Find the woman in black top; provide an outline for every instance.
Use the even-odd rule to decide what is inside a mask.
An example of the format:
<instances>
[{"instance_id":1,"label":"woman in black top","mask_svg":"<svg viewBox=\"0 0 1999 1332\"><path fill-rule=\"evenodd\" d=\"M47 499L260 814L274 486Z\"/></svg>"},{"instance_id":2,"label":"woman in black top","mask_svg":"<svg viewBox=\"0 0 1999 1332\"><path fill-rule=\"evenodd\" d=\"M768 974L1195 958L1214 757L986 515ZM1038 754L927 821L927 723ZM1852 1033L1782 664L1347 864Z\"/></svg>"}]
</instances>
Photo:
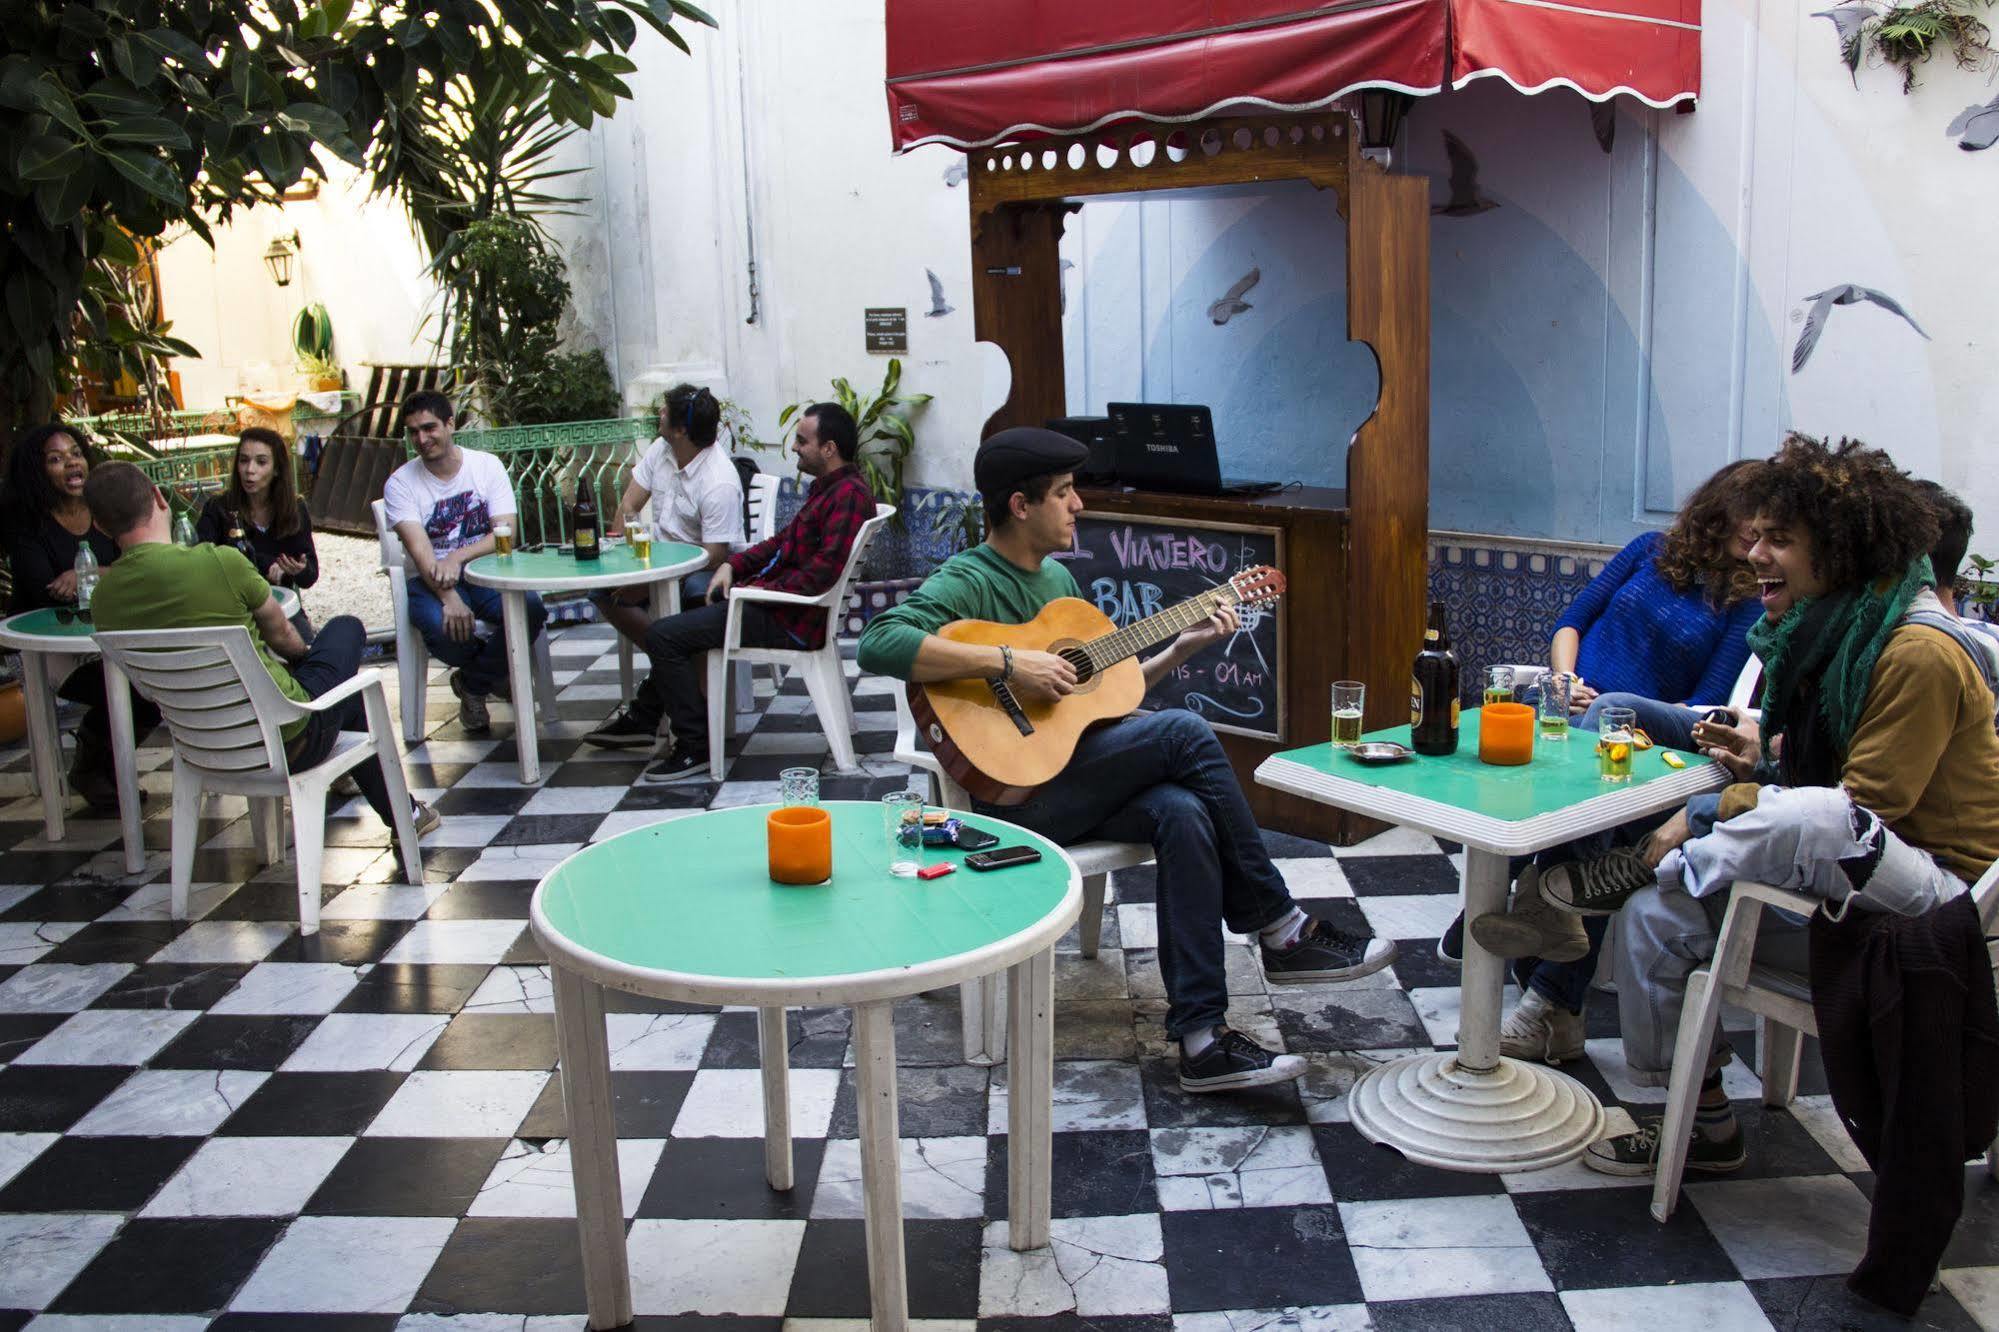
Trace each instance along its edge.
<instances>
[{"instance_id":1,"label":"woman in black top","mask_svg":"<svg viewBox=\"0 0 1999 1332\"><path fill-rule=\"evenodd\" d=\"M87 541L101 569L117 558L118 546L92 525L82 490L93 460L78 436L57 423L32 429L19 437L8 457L6 488L0 499L13 584L8 613L77 604L76 577L73 566L79 547ZM86 712L77 730L75 755L69 773L70 788L97 809L115 809L117 803L110 748L110 728L101 664L94 658L71 672L58 688L59 697L85 705ZM134 734L141 737L159 722L159 713L150 703L132 694Z\"/></svg>"},{"instance_id":2,"label":"woman in black top","mask_svg":"<svg viewBox=\"0 0 1999 1332\"><path fill-rule=\"evenodd\" d=\"M239 548L271 585L305 589L314 584L320 574L309 514L296 492L291 451L276 431L252 426L241 433L230 480L221 494L207 503L195 530L203 542ZM293 618L303 637L311 638L309 623L302 610Z\"/></svg>"}]
</instances>

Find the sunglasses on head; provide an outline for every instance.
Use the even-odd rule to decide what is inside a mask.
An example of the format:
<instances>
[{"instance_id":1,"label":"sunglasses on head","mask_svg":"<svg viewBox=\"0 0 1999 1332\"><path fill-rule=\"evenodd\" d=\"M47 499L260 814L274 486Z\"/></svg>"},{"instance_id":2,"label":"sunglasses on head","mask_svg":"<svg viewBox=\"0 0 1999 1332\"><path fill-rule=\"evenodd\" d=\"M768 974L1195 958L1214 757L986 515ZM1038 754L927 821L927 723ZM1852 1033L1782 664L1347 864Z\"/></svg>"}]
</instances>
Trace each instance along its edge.
<instances>
[{"instance_id":1,"label":"sunglasses on head","mask_svg":"<svg viewBox=\"0 0 1999 1332\"><path fill-rule=\"evenodd\" d=\"M57 622L62 625L69 625L79 622L92 623L91 610L65 606L58 606L53 608Z\"/></svg>"}]
</instances>

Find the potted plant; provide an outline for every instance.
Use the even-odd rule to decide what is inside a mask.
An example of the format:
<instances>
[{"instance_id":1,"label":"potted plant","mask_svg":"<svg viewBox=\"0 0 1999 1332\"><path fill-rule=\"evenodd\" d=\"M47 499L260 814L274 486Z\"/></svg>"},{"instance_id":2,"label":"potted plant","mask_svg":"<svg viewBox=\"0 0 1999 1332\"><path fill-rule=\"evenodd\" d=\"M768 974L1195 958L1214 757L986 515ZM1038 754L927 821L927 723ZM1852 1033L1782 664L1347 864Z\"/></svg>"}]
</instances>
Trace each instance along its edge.
<instances>
[{"instance_id":1,"label":"potted plant","mask_svg":"<svg viewBox=\"0 0 1999 1332\"><path fill-rule=\"evenodd\" d=\"M933 394L900 394L901 360L890 358L881 388L872 395L861 395L844 377L831 380L833 398L855 418L858 437L857 464L878 502L898 506L894 524L903 525L902 505L906 464L915 442L910 418L914 412L932 400ZM796 402L784 407L779 419L781 429L810 403Z\"/></svg>"},{"instance_id":2,"label":"potted plant","mask_svg":"<svg viewBox=\"0 0 1999 1332\"><path fill-rule=\"evenodd\" d=\"M333 332L330 317L322 302L302 307L295 317L292 332L295 354L300 371L306 376L314 391L336 391L343 387L343 376L340 366L332 357Z\"/></svg>"},{"instance_id":3,"label":"potted plant","mask_svg":"<svg viewBox=\"0 0 1999 1332\"><path fill-rule=\"evenodd\" d=\"M341 367L329 354L302 354L298 360L299 368L316 392L337 391L343 387L344 377Z\"/></svg>"}]
</instances>

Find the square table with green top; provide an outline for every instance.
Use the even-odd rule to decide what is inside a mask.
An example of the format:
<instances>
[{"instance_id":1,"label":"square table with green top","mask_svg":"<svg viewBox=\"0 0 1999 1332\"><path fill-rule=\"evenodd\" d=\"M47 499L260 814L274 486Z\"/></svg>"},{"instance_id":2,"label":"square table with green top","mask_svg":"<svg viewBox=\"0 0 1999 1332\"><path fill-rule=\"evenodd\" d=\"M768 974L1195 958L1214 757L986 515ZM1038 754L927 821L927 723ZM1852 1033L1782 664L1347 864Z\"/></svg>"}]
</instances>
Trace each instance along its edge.
<instances>
[{"instance_id":1,"label":"square table with green top","mask_svg":"<svg viewBox=\"0 0 1999 1332\"><path fill-rule=\"evenodd\" d=\"M820 886L785 886L769 879L765 822L773 806L731 808L664 821L584 847L554 867L532 895L530 925L552 964L559 1051L590 1329L622 1327L638 1314L671 1314L676 1309L634 1309L616 1148L604 1007L606 988L690 1003L757 1007L767 1178L772 1189L792 1188L786 1007L813 1003L851 1006L872 1328L894 1330L908 1326L901 1197L893 1004L896 999L1006 970L1012 1008L1008 1100L1009 1244L1020 1251L1048 1245L1051 1215L1053 947L1082 910L1081 877L1073 860L1056 844L1000 819L962 814L967 823L1042 853L1037 862L985 873L962 870L932 880L891 876L883 811L877 802L826 802L832 823L832 877ZM926 861L962 864L956 848L928 848Z\"/></svg>"},{"instance_id":2,"label":"square table with green top","mask_svg":"<svg viewBox=\"0 0 1999 1332\"><path fill-rule=\"evenodd\" d=\"M1259 784L1465 844L1461 901L1466 921L1505 908L1510 882L1509 861L1684 804L1693 795L1718 789L1729 779L1719 764L1657 746L1634 753L1632 780L1619 785L1601 780L1594 732L1572 731L1565 740L1536 739L1532 762L1514 767L1479 762L1479 711L1464 712L1457 752L1383 765L1366 764L1325 743L1271 755L1256 771ZM1467 928L1464 936L1458 1045L1456 1050L1408 1057L1373 1069L1351 1087L1348 1106L1353 1124L1370 1140L1395 1147L1412 1160L1447 1169L1498 1173L1547 1168L1574 1158L1603 1132L1604 1109L1582 1084L1555 1070L1498 1054L1505 962L1482 949ZM1405 725L1363 737L1410 745L1410 728ZM1676 769L1664 760L1670 751L1687 764Z\"/></svg>"},{"instance_id":3,"label":"square table with green top","mask_svg":"<svg viewBox=\"0 0 1999 1332\"><path fill-rule=\"evenodd\" d=\"M533 683L534 671L527 625L526 594L605 590L642 585L650 587L652 619L656 620L679 612L679 579L707 567L708 554L701 546L682 542L654 540L647 559L639 560L628 543L606 541L597 560L578 560L570 548L517 549L508 555L490 553L469 561L461 572L470 583L500 590L511 696L515 712L518 771L522 784L533 785L540 777ZM541 700L553 716L554 699Z\"/></svg>"}]
</instances>

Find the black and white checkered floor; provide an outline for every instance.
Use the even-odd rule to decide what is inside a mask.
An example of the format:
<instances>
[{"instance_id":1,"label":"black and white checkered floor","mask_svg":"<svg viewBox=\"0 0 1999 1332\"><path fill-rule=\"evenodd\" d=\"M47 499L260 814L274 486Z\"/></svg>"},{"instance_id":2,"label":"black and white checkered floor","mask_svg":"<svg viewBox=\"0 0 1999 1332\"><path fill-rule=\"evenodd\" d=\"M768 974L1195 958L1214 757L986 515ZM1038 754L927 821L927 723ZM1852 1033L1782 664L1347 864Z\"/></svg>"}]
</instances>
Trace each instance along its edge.
<instances>
[{"instance_id":1,"label":"black and white checkered floor","mask_svg":"<svg viewBox=\"0 0 1999 1332\"><path fill-rule=\"evenodd\" d=\"M214 804L188 922L167 919L165 801L149 802L147 872L120 878L115 822L80 821L61 846L45 843L21 752L0 759L0 1330L580 1330L583 1304L547 972L524 923L542 871L580 844L690 810L773 800L777 769L826 755L808 700L792 687L766 698L726 782L637 787L638 760L585 749L574 738L615 705L617 675L606 631L592 626L555 641L563 726L542 744L548 774L536 790L517 785L504 706L493 739L465 737L437 686L431 738L409 756L411 779L448 817L427 843L427 884L398 884L383 829L356 800L332 819L322 932L299 937L291 866L259 867L238 801ZM1430 837L1394 832L1350 851L1271 836L1293 891L1318 909L1403 941L1396 967L1354 985L1266 991L1248 946L1232 948L1233 1023L1309 1058L1311 1078L1281 1090L1194 1099L1179 1093L1161 1028L1150 870L1116 875L1100 957L1059 956L1053 1248L1019 1255L1006 1247L1004 1074L963 1064L955 996L907 1000L897 1008L911 1312L930 1327L1164 1329L1821 1329L1908 1325L1854 1305L1840 1283L1863 1247L1871 1181L1813 1076L1792 1111L1763 1111L1741 1062L1727 1076L1749 1136L1749 1166L1736 1177L1693 1184L1670 1226L1649 1219L1648 1189L1572 1167L1501 1178L1430 1171L1365 1142L1347 1121L1343 1089L1373 1061L1454 1041L1457 977L1432 951L1456 904L1454 857ZM781 1195L762 1182L754 1015L622 999L609 1019L639 1327L855 1327L867 1312L853 1082L844 1010L795 1012L792 1056L798 1185ZM1970 1170L1967 1209L1920 1327L1999 1328L1999 1185ZM827 796L865 797L909 783L889 760L893 711L880 681L858 683L863 775L826 778ZM1607 1102L1641 1112L1657 1098L1622 1077L1612 999L1595 996L1583 1080ZM165 749L144 751L148 791L165 790Z\"/></svg>"}]
</instances>

